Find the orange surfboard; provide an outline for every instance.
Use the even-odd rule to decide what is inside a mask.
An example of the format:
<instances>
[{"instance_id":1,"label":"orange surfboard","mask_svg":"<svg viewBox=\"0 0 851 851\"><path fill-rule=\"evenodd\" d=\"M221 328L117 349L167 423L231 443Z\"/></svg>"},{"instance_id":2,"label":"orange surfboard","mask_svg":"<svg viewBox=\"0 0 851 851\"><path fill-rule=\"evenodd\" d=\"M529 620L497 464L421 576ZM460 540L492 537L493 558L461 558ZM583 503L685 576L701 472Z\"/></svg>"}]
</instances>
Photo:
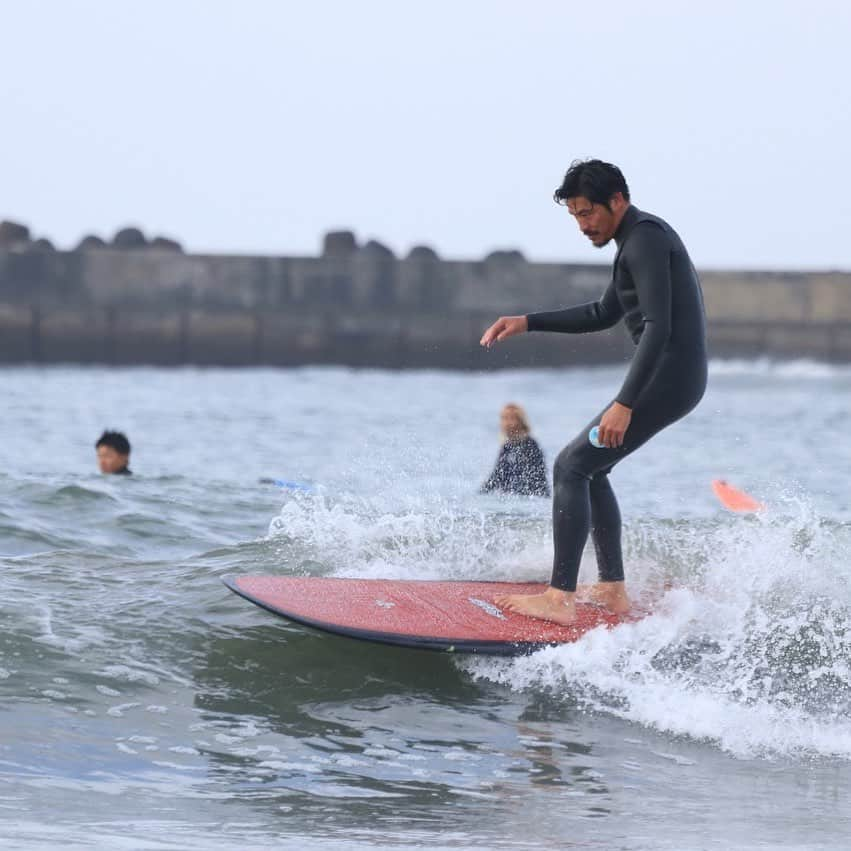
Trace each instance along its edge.
<instances>
[{"instance_id":1,"label":"orange surfboard","mask_svg":"<svg viewBox=\"0 0 851 851\"><path fill-rule=\"evenodd\" d=\"M731 511L742 513L752 513L764 510L765 506L746 493L736 488L723 480L717 479L712 482L713 491L723 506Z\"/></svg>"}]
</instances>

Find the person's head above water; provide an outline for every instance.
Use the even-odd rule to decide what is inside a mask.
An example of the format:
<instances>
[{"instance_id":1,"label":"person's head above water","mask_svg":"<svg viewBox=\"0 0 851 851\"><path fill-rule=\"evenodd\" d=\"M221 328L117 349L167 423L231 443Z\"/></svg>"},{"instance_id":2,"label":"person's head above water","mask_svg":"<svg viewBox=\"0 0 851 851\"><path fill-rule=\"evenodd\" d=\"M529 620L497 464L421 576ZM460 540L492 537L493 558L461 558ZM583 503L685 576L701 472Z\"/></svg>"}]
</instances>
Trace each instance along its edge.
<instances>
[{"instance_id":1,"label":"person's head above water","mask_svg":"<svg viewBox=\"0 0 851 851\"><path fill-rule=\"evenodd\" d=\"M130 472L128 466L131 449L130 444L126 436L120 432L107 430L100 436L95 445L100 472L108 474L126 474Z\"/></svg>"},{"instance_id":2,"label":"person's head above water","mask_svg":"<svg viewBox=\"0 0 851 851\"><path fill-rule=\"evenodd\" d=\"M500 415L500 425L503 441L512 440L517 440L529 436L531 430L527 416L523 408L515 403L508 403L502 409Z\"/></svg>"},{"instance_id":3,"label":"person's head above water","mask_svg":"<svg viewBox=\"0 0 851 851\"><path fill-rule=\"evenodd\" d=\"M603 247L612 239L630 203L629 188L623 175L618 166L596 159L574 161L553 196L556 203L566 207L577 222L583 234L589 238L596 247Z\"/></svg>"}]
</instances>

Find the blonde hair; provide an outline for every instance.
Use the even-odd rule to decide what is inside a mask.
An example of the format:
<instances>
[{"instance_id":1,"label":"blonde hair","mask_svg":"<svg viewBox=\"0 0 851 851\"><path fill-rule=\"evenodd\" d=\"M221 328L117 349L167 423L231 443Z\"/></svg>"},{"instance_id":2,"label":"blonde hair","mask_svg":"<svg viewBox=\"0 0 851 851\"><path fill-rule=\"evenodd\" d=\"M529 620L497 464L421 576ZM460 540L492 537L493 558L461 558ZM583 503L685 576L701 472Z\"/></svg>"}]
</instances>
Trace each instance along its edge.
<instances>
[{"instance_id":1,"label":"blonde hair","mask_svg":"<svg viewBox=\"0 0 851 851\"><path fill-rule=\"evenodd\" d=\"M515 403L508 403L501 409L501 414L508 412L513 413L516 417L520 424L520 431L523 437L530 436L531 429L527 415L524 409L519 405ZM501 432L501 442L504 443L510 438L503 429Z\"/></svg>"}]
</instances>

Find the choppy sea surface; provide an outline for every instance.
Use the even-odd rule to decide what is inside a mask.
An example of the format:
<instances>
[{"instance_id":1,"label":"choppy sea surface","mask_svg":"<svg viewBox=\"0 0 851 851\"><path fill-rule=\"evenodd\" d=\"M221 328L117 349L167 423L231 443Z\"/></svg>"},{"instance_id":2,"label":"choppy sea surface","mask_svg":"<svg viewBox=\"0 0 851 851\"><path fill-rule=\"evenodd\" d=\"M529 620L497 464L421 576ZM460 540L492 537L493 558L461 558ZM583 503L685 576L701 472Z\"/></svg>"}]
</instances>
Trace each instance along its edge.
<instances>
[{"instance_id":1,"label":"choppy sea surface","mask_svg":"<svg viewBox=\"0 0 851 851\"><path fill-rule=\"evenodd\" d=\"M329 369L251 370L16 368L3 370L0 458L0 848L231 849L235 848L668 849L848 848L851 843L851 441L851 369L810 363L717 362L702 406L623 463L612 476L624 517L628 580L635 595L664 589L651 617L520 659L464 658L372 645L310 632L258 609L227 591L220 578L237 573L412 578L547 579L551 554L549 501L477 495L498 453L498 409L509 400L525 406L548 461L618 389L623 367L470 374ZM133 443L132 478L97 474L93 442L105 427L124 429ZM731 515L716 502L709 483L719 476L747 490L767 505L758 516ZM310 490L260 483L261 477L301 482ZM593 553L588 552L581 578L594 580Z\"/></svg>"}]
</instances>

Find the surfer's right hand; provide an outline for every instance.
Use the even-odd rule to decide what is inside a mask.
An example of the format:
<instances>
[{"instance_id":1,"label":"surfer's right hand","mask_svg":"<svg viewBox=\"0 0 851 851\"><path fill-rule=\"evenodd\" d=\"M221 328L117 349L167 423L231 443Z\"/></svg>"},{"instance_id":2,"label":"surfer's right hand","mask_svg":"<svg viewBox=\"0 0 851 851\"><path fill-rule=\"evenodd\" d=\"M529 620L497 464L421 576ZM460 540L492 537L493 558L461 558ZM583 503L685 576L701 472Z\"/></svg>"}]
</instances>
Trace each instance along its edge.
<instances>
[{"instance_id":1,"label":"surfer's right hand","mask_svg":"<svg viewBox=\"0 0 851 851\"><path fill-rule=\"evenodd\" d=\"M528 323L526 315L501 317L488 328L483 335L480 341L480 345L489 348L494 342L501 341L513 335L524 333L528 330Z\"/></svg>"}]
</instances>

